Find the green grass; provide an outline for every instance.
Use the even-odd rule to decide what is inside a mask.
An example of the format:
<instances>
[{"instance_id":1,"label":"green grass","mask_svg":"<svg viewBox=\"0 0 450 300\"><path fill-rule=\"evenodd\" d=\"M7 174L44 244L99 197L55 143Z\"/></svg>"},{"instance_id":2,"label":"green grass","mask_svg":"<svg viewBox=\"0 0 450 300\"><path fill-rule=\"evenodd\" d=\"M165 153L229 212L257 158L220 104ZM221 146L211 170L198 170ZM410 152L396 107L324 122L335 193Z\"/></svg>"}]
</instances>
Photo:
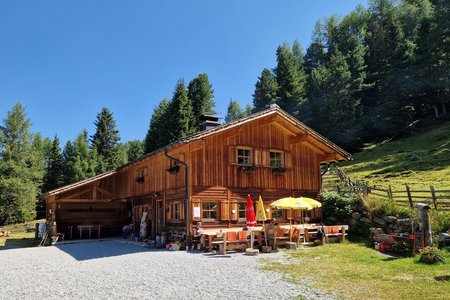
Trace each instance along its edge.
<instances>
[{"instance_id":1,"label":"green grass","mask_svg":"<svg viewBox=\"0 0 450 300\"><path fill-rule=\"evenodd\" d=\"M0 226L1 230L9 231L13 234L9 237L0 237L0 250L7 248L16 248L29 247L34 246L32 242L35 236L34 230L35 226L34 224L44 220L37 220L35 221L12 225L4 226Z\"/></svg>"},{"instance_id":2,"label":"green grass","mask_svg":"<svg viewBox=\"0 0 450 300\"><path fill-rule=\"evenodd\" d=\"M412 188L416 189L429 188L430 185L434 185L438 189L450 189L450 121L433 130L411 137L368 146L362 152L354 154L353 161L342 164L342 169L354 180L358 179L380 187L387 188L390 184L394 190L405 190L405 184L410 184Z\"/></svg>"},{"instance_id":3,"label":"green grass","mask_svg":"<svg viewBox=\"0 0 450 300\"><path fill-rule=\"evenodd\" d=\"M362 244L342 243L340 244L329 244L313 248L303 247L295 251L286 251L290 257L289 264L266 261L263 268L284 273L288 280L323 290L336 293L346 299L448 299L448 291L450 291L450 252L445 252L446 264L429 265L417 263L417 258L399 258L393 259L382 255L378 252Z\"/></svg>"}]
</instances>

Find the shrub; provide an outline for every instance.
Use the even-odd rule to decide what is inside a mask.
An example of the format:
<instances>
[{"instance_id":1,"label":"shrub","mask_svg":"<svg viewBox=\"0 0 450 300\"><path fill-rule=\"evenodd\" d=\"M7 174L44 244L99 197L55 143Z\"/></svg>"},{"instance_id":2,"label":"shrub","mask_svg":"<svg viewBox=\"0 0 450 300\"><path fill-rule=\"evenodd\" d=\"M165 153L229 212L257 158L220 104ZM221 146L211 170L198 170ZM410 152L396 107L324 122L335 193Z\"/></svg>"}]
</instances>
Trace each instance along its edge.
<instances>
[{"instance_id":1,"label":"shrub","mask_svg":"<svg viewBox=\"0 0 450 300\"><path fill-rule=\"evenodd\" d=\"M431 227L433 234L438 235L439 233L448 231L450 228L450 213L449 213L445 211L434 210L430 210L431 214L430 215L430 219Z\"/></svg>"},{"instance_id":2,"label":"shrub","mask_svg":"<svg viewBox=\"0 0 450 300\"><path fill-rule=\"evenodd\" d=\"M418 262L423 263L430 264L441 263L445 263L444 252L438 249L429 247L426 247L421 253Z\"/></svg>"},{"instance_id":3,"label":"shrub","mask_svg":"<svg viewBox=\"0 0 450 300\"><path fill-rule=\"evenodd\" d=\"M337 223L342 223L349 219L351 215L352 211L352 206L354 199L350 197L342 195L336 192L326 192L322 193L320 197L323 204L323 215L325 219L329 219L330 217L335 218Z\"/></svg>"}]
</instances>

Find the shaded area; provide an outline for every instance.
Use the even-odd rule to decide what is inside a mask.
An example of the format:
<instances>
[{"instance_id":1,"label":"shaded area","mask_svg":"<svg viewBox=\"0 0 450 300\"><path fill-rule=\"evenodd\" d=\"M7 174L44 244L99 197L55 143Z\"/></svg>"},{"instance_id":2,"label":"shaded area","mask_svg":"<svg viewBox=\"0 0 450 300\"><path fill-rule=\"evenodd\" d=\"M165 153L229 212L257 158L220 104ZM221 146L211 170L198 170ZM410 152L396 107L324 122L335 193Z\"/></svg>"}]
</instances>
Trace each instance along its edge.
<instances>
[{"instance_id":1,"label":"shaded area","mask_svg":"<svg viewBox=\"0 0 450 300\"><path fill-rule=\"evenodd\" d=\"M96 259L106 258L132 254L146 252L150 252L165 251L167 250L153 249L145 248L140 246L113 241L94 241L90 242L76 243L66 244L62 244L54 246L68 254L78 261L82 261Z\"/></svg>"}]
</instances>

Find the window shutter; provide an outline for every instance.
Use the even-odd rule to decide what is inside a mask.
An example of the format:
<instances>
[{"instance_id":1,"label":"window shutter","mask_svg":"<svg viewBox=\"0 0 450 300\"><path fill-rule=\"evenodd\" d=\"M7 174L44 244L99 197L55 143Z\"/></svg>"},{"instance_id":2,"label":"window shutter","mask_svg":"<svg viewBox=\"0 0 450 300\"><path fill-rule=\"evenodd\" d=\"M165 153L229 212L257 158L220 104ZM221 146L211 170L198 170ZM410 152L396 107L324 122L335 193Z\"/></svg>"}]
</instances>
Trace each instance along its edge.
<instances>
[{"instance_id":1,"label":"window shutter","mask_svg":"<svg viewBox=\"0 0 450 300\"><path fill-rule=\"evenodd\" d=\"M267 167L269 167L270 159L269 160L270 155L270 151L268 150L263 150L265 151L261 151L262 165L262 166Z\"/></svg>"},{"instance_id":2,"label":"window shutter","mask_svg":"<svg viewBox=\"0 0 450 300\"><path fill-rule=\"evenodd\" d=\"M292 168L293 166L292 160L292 156L290 152L285 152L285 167L288 168Z\"/></svg>"},{"instance_id":3,"label":"window shutter","mask_svg":"<svg viewBox=\"0 0 450 300\"><path fill-rule=\"evenodd\" d=\"M239 216L238 206L238 202L234 202L236 201L232 202L231 203L231 220L236 221L238 220ZM234 214L233 212L234 210Z\"/></svg>"},{"instance_id":4,"label":"window shutter","mask_svg":"<svg viewBox=\"0 0 450 300\"><path fill-rule=\"evenodd\" d=\"M184 202L180 202L179 208L180 212L179 212L180 214L179 220L180 218L180 220L184 220L185 218L185 204Z\"/></svg>"},{"instance_id":5,"label":"window shutter","mask_svg":"<svg viewBox=\"0 0 450 300\"><path fill-rule=\"evenodd\" d=\"M167 203L169 204L166 204L166 219L168 220L172 220L172 217L171 212L172 206L171 208L172 204L171 203Z\"/></svg>"},{"instance_id":6,"label":"window shutter","mask_svg":"<svg viewBox=\"0 0 450 300\"><path fill-rule=\"evenodd\" d=\"M257 166L261 166L262 164L262 159L261 157L262 153L261 149L257 148L254 148L253 151L254 151L253 156L253 165Z\"/></svg>"},{"instance_id":7,"label":"window shutter","mask_svg":"<svg viewBox=\"0 0 450 300\"><path fill-rule=\"evenodd\" d=\"M228 157L228 163L233 165L237 165L237 147L235 146L229 146Z\"/></svg>"},{"instance_id":8,"label":"window shutter","mask_svg":"<svg viewBox=\"0 0 450 300\"><path fill-rule=\"evenodd\" d=\"M224 201L220 202L220 208L218 212L219 214L220 212L220 219L223 221L227 221L229 218L229 212L228 201Z\"/></svg>"},{"instance_id":9,"label":"window shutter","mask_svg":"<svg viewBox=\"0 0 450 300\"><path fill-rule=\"evenodd\" d=\"M193 200L192 203L192 219L195 221L200 221L201 219L201 208L200 201L198 200ZM195 217L194 214L194 208L199 208L200 210L200 215L199 217Z\"/></svg>"}]
</instances>

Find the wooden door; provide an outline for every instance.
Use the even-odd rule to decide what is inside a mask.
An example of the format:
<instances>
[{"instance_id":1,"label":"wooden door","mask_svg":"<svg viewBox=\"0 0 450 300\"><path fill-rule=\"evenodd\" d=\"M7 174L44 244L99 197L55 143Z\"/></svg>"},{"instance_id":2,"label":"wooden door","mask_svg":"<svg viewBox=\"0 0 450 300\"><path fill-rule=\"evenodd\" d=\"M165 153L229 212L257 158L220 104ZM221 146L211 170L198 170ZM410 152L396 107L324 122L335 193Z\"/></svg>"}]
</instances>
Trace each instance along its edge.
<instances>
[{"instance_id":1,"label":"wooden door","mask_svg":"<svg viewBox=\"0 0 450 300\"><path fill-rule=\"evenodd\" d=\"M164 209L164 204L162 199L156 201L156 233L161 233L161 227L165 226L165 221L164 214L165 216Z\"/></svg>"}]
</instances>

